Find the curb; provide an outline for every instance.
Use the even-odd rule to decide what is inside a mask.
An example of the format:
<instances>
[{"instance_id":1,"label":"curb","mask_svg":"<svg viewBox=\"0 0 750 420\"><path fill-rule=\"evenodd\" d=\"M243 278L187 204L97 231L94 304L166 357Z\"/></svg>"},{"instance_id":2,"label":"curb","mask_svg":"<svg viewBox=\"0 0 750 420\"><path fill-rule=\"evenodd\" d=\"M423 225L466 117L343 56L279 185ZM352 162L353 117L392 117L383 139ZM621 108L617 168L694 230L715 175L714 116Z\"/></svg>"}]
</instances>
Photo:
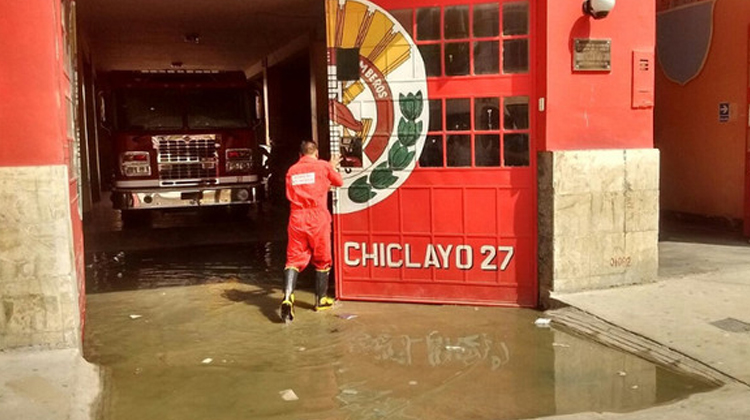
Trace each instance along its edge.
<instances>
[{"instance_id":1,"label":"curb","mask_svg":"<svg viewBox=\"0 0 750 420\"><path fill-rule=\"evenodd\" d=\"M696 376L720 386L727 385L742 385L750 387L748 383L724 373L696 359L648 338L618 326L583 310L569 306L547 311L544 315L555 323L568 329L573 333L593 340L606 346L633 354L643 359L689 375Z\"/></svg>"}]
</instances>

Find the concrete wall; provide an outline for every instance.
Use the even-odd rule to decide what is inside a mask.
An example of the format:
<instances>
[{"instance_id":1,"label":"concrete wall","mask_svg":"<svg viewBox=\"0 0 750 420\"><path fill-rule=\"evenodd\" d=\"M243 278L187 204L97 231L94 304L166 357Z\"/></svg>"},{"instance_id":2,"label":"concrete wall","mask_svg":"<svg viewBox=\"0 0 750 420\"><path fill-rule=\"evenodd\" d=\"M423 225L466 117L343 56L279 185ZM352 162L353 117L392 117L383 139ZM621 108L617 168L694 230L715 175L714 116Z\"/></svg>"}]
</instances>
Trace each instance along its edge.
<instances>
[{"instance_id":1,"label":"concrete wall","mask_svg":"<svg viewBox=\"0 0 750 420\"><path fill-rule=\"evenodd\" d=\"M70 221L68 187L68 171L65 165L49 166L0 168L0 349L14 348L34 345L53 348L78 346L80 338L79 300L73 254L73 235Z\"/></svg>"},{"instance_id":2,"label":"concrete wall","mask_svg":"<svg viewBox=\"0 0 750 420\"><path fill-rule=\"evenodd\" d=\"M653 58L655 39L654 0L636 0L618 3L607 18L596 20L582 13L581 2L564 2L557 0L541 0L539 20L543 22L539 50L541 71L537 86L546 106L539 116L536 133L539 137L538 182L538 234L540 297L542 305L547 304L550 291L566 292L653 281L657 271L659 153L653 148L653 107L633 104L634 79L643 76L645 87L653 87L653 65L644 73L634 67L634 52ZM574 71L573 64L575 39L607 39L611 41L610 71Z\"/></svg>"},{"instance_id":3,"label":"concrete wall","mask_svg":"<svg viewBox=\"0 0 750 420\"><path fill-rule=\"evenodd\" d=\"M74 116L72 76L66 69L66 60L73 59L65 47L62 3L43 0L29 0L4 4L0 22L0 79L0 130L2 136L0 151L0 350L35 345L46 347L75 347L81 345L80 325L84 308L83 277L83 244L82 225L78 209L75 128L68 116Z\"/></svg>"},{"instance_id":4,"label":"concrete wall","mask_svg":"<svg viewBox=\"0 0 750 420\"><path fill-rule=\"evenodd\" d=\"M543 303L550 292L567 292L655 281L658 267L658 220L659 152L654 149L626 149L547 152L539 154L539 265L540 287Z\"/></svg>"},{"instance_id":5,"label":"concrete wall","mask_svg":"<svg viewBox=\"0 0 750 420\"><path fill-rule=\"evenodd\" d=\"M748 69L748 27L750 23L750 3L746 0L720 0L715 3L712 20L713 30L704 65L696 77L683 85L667 78L660 65L656 75L657 106L655 112L655 143L662 153L662 208L666 210L739 219L743 218L746 147ZM731 105L729 122L719 122L719 104L725 102ZM659 13L673 12L667 8ZM684 31L693 31L687 25ZM674 42L682 43L678 37Z\"/></svg>"}]
</instances>

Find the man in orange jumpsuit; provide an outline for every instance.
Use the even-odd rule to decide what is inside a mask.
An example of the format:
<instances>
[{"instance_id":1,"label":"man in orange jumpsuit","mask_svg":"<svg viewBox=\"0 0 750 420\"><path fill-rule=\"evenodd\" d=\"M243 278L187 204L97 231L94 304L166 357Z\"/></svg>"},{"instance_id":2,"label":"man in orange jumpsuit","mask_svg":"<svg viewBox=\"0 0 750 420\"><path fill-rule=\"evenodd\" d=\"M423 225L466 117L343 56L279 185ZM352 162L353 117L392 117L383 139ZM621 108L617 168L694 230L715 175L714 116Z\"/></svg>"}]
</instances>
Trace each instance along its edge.
<instances>
[{"instance_id":1,"label":"man in orange jumpsuit","mask_svg":"<svg viewBox=\"0 0 750 420\"><path fill-rule=\"evenodd\" d=\"M288 242L286 262L284 273L284 296L281 306L281 319L287 323L294 319L294 291L299 273L311 262L316 270L316 289L315 311L329 309L335 300L327 295L330 268L332 263L331 246L331 217L327 205L327 195L331 186L339 187L343 185L342 176L337 172L340 162L340 156L333 157L330 162L318 159L318 147L313 141L303 141L300 150L301 156L298 162L289 169L286 176L286 195L290 202L291 210L288 228Z\"/></svg>"}]
</instances>

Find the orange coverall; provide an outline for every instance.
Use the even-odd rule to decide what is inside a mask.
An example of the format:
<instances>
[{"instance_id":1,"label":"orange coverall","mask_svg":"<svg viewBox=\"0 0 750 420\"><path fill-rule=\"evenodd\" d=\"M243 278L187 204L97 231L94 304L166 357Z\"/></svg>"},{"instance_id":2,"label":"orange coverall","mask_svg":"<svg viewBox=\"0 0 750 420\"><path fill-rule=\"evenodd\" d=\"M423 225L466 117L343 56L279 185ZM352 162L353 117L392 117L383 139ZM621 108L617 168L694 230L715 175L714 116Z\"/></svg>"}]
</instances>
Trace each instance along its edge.
<instances>
[{"instance_id":1,"label":"orange coverall","mask_svg":"<svg viewBox=\"0 0 750 420\"><path fill-rule=\"evenodd\" d=\"M286 195L290 202L291 212L288 227L288 241L286 265L287 269L291 268L301 271L306 267L312 258L312 265L319 271L325 271L330 269L332 261L331 246L331 216L327 207L327 195L331 186L339 187L343 185L343 178L328 161L320 160L313 156L302 156L297 163L288 170L286 177Z\"/></svg>"}]
</instances>

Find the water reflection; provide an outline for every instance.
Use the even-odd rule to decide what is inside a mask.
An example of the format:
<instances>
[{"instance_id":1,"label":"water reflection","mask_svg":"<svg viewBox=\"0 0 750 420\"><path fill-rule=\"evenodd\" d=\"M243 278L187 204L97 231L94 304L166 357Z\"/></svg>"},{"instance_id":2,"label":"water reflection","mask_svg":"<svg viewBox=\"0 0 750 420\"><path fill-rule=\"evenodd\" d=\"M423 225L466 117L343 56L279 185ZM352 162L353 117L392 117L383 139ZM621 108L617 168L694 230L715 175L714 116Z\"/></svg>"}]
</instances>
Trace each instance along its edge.
<instances>
[{"instance_id":1,"label":"water reflection","mask_svg":"<svg viewBox=\"0 0 750 420\"><path fill-rule=\"evenodd\" d=\"M407 335L393 336L386 334L378 336L372 336L366 333L358 334L353 337L349 345L349 352L367 355L372 355L378 360L390 361L402 365L410 366L414 364L414 356L426 359L428 364L433 367L455 363L469 366L481 362L487 362L488 367L492 370L496 370L510 361L510 355L507 347L504 342L495 343L486 333L455 338L443 336L435 330L423 337L412 337Z\"/></svg>"},{"instance_id":2,"label":"water reflection","mask_svg":"<svg viewBox=\"0 0 750 420\"><path fill-rule=\"evenodd\" d=\"M281 271L284 259L284 244L280 242L258 242L247 244L191 247L141 251L98 252L87 254L86 277L87 293L95 293L164 287L240 281L251 284L260 284L278 276Z\"/></svg>"},{"instance_id":3,"label":"water reflection","mask_svg":"<svg viewBox=\"0 0 750 420\"><path fill-rule=\"evenodd\" d=\"M202 247L152 253L95 254L89 261L88 289L84 356L105 368L110 384L103 399L105 419L177 419L181 420L269 418L280 419L513 419L591 411L632 411L711 389L710 385L555 329L538 328L533 324L539 313L531 310L422 305L344 302L329 313L313 312L312 281L302 282L297 294L297 318L291 326L278 325L276 313L281 296L279 289L284 250L277 242L264 242L248 246ZM300 398L286 402L281 396L290 389Z\"/></svg>"}]
</instances>

